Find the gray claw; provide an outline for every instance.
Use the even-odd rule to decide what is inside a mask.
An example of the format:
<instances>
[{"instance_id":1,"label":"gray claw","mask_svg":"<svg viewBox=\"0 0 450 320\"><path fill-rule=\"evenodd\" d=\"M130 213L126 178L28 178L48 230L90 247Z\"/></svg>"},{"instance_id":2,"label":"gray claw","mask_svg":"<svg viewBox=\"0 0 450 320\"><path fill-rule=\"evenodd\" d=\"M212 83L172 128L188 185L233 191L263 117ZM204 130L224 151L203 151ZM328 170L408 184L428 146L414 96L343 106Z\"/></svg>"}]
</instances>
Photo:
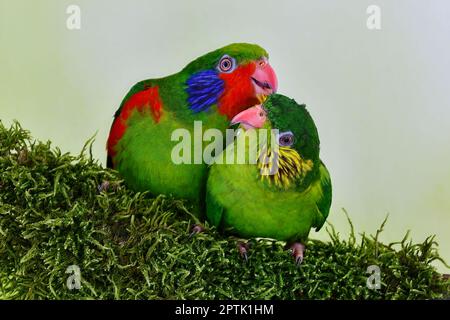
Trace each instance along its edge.
<instances>
[{"instance_id":1,"label":"gray claw","mask_svg":"<svg viewBox=\"0 0 450 320\"><path fill-rule=\"evenodd\" d=\"M99 185L98 186L97 188L99 193L106 192L110 187L110 182L106 180L104 181Z\"/></svg>"},{"instance_id":2,"label":"gray claw","mask_svg":"<svg viewBox=\"0 0 450 320\"><path fill-rule=\"evenodd\" d=\"M248 259L248 253L249 247L247 243L242 242L238 242L237 247L240 255L247 263Z\"/></svg>"},{"instance_id":3,"label":"gray claw","mask_svg":"<svg viewBox=\"0 0 450 320\"><path fill-rule=\"evenodd\" d=\"M191 238L195 235L197 234L205 231L205 229L202 225L198 224L195 224L192 228L190 233L189 238Z\"/></svg>"},{"instance_id":4,"label":"gray claw","mask_svg":"<svg viewBox=\"0 0 450 320\"><path fill-rule=\"evenodd\" d=\"M296 265L298 266L302 263L304 258L305 246L301 243L295 243L290 246L290 250L292 251L291 255L294 257Z\"/></svg>"}]
</instances>

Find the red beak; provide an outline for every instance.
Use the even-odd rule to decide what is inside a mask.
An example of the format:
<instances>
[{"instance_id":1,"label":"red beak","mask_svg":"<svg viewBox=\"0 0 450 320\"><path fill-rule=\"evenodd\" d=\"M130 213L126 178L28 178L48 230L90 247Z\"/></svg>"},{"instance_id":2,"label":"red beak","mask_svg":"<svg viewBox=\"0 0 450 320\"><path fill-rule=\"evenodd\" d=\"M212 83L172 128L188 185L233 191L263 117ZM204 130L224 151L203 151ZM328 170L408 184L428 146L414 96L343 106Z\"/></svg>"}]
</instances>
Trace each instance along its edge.
<instances>
[{"instance_id":1,"label":"red beak","mask_svg":"<svg viewBox=\"0 0 450 320\"><path fill-rule=\"evenodd\" d=\"M267 119L266 113L260 104L255 106L247 109L236 115L231 121L231 125L239 123L246 129L253 128L261 128L264 124Z\"/></svg>"},{"instance_id":2,"label":"red beak","mask_svg":"<svg viewBox=\"0 0 450 320\"><path fill-rule=\"evenodd\" d=\"M256 62L256 68L254 72L251 77L253 81L254 86L256 95L264 95L266 96L276 92L278 88L278 81L275 72L268 62L266 58L262 58Z\"/></svg>"}]
</instances>

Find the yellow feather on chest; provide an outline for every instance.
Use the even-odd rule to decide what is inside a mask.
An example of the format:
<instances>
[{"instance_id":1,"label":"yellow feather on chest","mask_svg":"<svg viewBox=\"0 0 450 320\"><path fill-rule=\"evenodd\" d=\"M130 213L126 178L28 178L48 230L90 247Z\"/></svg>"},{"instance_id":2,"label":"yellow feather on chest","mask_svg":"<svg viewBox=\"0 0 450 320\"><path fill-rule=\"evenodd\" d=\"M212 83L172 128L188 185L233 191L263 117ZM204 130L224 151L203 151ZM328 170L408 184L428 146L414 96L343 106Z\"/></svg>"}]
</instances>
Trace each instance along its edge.
<instances>
[{"instance_id":1,"label":"yellow feather on chest","mask_svg":"<svg viewBox=\"0 0 450 320\"><path fill-rule=\"evenodd\" d=\"M258 162L258 166L260 170L261 180L266 181L279 187L287 188L290 187L293 182L298 179L303 179L306 175L309 172L313 169L314 163L309 159L304 159L299 155L297 151L289 147L284 147L280 146L277 152L270 148L263 148L261 151Z\"/></svg>"}]
</instances>

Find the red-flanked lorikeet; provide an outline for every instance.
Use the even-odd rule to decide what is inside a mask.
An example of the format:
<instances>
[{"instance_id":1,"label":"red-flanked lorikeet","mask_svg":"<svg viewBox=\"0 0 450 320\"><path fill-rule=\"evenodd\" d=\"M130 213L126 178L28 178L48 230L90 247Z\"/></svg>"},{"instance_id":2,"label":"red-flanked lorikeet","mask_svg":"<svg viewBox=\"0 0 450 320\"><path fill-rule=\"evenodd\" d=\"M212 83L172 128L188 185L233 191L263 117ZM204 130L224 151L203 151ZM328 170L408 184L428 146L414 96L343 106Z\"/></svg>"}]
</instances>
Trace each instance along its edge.
<instances>
[{"instance_id":1,"label":"red-flanked lorikeet","mask_svg":"<svg viewBox=\"0 0 450 320\"><path fill-rule=\"evenodd\" d=\"M178 142L170 140L174 130L184 128L190 132L194 131L194 121L202 121L203 130L214 127L224 132L233 116L254 105L277 90L277 79L274 71L269 64L267 52L258 45L242 43L232 44L204 55L191 62L178 73L162 78L145 80L134 85L124 99L114 118L107 144L108 159L107 165L117 170L123 177L128 186L137 191L149 191L153 194L165 194L188 200L198 206L201 201L206 182L207 165L203 162L199 164L176 164L172 161L171 152Z\"/></svg>"},{"instance_id":2,"label":"red-flanked lorikeet","mask_svg":"<svg viewBox=\"0 0 450 320\"><path fill-rule=\"evenodd\" d=\"M233 119L231 123L240 123L249 130L237 135L235 143L229 144L223 154L235 154L239 151L249 154L258 154L256 162L243 164L231 163L213 164L208 173L206 200L207 218L213 225L245 238L271 238L287 242L297 263L301 263L303 258L304 244L312 227L318 230L322 227L329 213L332 197L332 187L329 173L319 156L319 136L313 120L304 105L297 104L294 100L278 94L273 94L263 104L244 110ZM239 149L239 145L245 140L250 133L256 134L262 138L258 144L242 144L247 148ZM261 130L277 129L278 133L269 139ZM241 244L239 250L245 258L247 248Z\"/></svg>"}]
</instances>

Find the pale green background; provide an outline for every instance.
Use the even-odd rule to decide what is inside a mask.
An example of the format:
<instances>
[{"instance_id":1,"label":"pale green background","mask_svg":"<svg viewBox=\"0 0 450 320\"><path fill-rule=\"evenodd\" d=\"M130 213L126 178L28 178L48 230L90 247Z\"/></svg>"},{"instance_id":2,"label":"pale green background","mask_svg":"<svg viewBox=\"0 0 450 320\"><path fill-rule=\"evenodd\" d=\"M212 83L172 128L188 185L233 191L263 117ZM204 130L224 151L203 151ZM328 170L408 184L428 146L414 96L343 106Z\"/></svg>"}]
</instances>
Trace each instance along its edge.
<instances>
[{"instance_id":1,"label":"pale green background","mask_svg":"<svg viewBox=\"0 0 450 320\"><path fill-rule=\"evenodd\" d=\"M237 1L93 1L34 1L0 0L0 117L6 125L16 118L39 139L50 139L65 151L78 152L86 139L98 131L94 155L104 162L105 152L104 147L112 116L129 87L139 80L166 75L176 72L192 59L204 53L232 42L254 42L263 46L271 53L271 62L279 75L279 91L307 104L318 126L322 143L322 157L332 174L334 190L333 209L329 219L344 235L349 231L341 207L347 208L358 232L374 233L388 212L389 220L382 238L385 242L399 240L409 228L415 240L422 241L427 235L436 234L441 254L450 262L450 3L446 1L366 1L362 0L330 1ZM371 4L380 5L382 12L382 30L372 32L366 28L366 7ZM66 9L69 4L78 4L82 11L82 29L70 32L66 27ZM325 230L313 235L325 239Z\"/></svg>"}]
</instances>

